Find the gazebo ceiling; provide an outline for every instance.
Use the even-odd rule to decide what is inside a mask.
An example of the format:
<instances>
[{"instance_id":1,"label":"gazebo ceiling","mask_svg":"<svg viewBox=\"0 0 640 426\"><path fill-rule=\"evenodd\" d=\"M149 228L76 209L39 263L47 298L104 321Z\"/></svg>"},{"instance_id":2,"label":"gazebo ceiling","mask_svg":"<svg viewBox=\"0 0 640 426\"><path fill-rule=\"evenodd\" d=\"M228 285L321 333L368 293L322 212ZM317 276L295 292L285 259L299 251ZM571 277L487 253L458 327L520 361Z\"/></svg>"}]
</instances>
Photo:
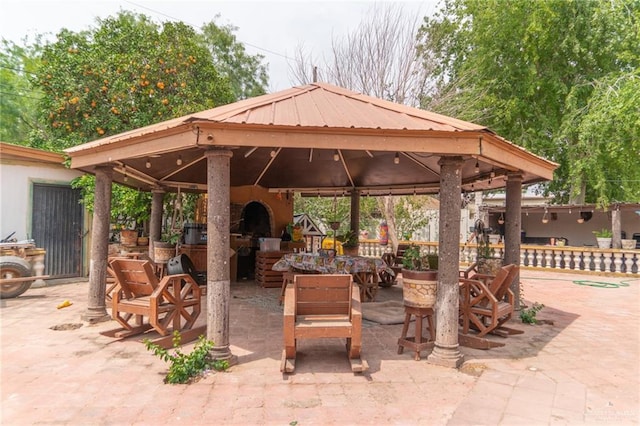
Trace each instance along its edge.
<instances>
[{"instance_id":1,"label":"gazebo ceiling","mask_svg":"<svg viewBox=\"0 0 640 426\"><path fill-rule=\"evenodd\" d=\"M367 96L323 83L313 83L215 108L120 134L68 149L72 167L92 172L97 165L110 164L115 168L114 181L145 190L160 185L168 190L205 191L207 182L205 150L216 148L230 149L233 153L231 160L231 186L257 185L277 191L296 191L308 194L330 194L358 189L366 194L387 194L436 193L439 189L439 159L443 156L460 156L465 160L462 171L463 190L469 191L504 187L507 172L521 172L525 184L552 179L556 164L534 155L500 137L485 127Z\"/></svg>"}]
</instances>

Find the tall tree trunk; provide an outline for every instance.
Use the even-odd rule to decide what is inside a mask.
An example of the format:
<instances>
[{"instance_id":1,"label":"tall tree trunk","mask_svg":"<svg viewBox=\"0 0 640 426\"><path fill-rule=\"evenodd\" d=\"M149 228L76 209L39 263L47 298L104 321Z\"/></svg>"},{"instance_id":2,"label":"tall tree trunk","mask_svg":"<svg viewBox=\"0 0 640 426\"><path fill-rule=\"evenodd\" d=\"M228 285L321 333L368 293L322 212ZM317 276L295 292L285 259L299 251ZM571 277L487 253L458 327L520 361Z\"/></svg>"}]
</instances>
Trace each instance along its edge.
<instances>
[{"instance_id":1,"label":"tall tree trunk","mask_svg":"<svg viewBox=\"0 0 640 426\"><path fill-rule=\"evenodd\" d=\"M570 193L569 204L577 205L581 205L585 203L586 191L586 181L582 175L579 182L573 183ZM575 188L578 186L579 184L579 188Z\"/></svg>"}]
</instances>

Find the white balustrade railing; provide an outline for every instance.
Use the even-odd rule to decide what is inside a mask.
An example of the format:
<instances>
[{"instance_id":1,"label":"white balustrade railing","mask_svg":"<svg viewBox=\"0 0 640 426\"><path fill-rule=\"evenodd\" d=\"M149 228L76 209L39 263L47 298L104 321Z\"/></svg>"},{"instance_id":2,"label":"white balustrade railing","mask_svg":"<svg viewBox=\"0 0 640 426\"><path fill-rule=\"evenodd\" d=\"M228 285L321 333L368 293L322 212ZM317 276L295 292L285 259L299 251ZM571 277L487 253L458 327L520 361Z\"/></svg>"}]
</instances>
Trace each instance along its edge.
<instances>
[{"instance_id":1,"label":"white balustrade railing","mask_svg":"<svg viewBox=\"0 0 640 426\"><path fill-rule=\"evenodd\" d=\"M592 247L520 245L520 263L522 267L534 269L551 270L582 271L589 271L601 273L613 273L629 275L640 275L640 250L601 249ZM391 245L380 245L378 240L360 240L359 247L359 255L369 257L381 257L384 253L393 251ZM465 264L471 264L476 258L477 249L475 244L466 244L460 243L460 263ZM421 247L421 252L425 254L437 252L438 242L399 241L403 244L415 244ZM500 244L490 245L495 251L496 257L502 258L504 254L504 245Z\"/></svg>"}]
</instances>

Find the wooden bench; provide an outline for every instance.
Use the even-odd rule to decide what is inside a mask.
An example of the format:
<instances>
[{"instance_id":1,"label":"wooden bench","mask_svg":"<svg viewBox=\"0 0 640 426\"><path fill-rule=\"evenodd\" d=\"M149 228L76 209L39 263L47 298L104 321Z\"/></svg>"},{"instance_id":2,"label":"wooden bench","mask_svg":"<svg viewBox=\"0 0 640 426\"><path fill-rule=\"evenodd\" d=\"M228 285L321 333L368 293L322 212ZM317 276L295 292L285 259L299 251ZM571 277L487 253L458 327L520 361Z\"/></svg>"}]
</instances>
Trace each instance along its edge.
<instances>
[{"instance_id":1,"label":"wooden bench","mask_svg":"<svg viewBox=\"0 0 640 426\"><path fill-rule=\"evenodd\" d=\"M141 260L117 258L110 261L110 266L116 281L116 286L111 294L112 310L112 316L124 329L114 334L117 338L141 333L151 328L155 329L161 336L168 336L171 323L174 330L190 329L195 323L201 311L201 291L194 279L189 274L181 274L166 276L159 280L155 274L152 262L148 260ZM148 324L143 324L143 317L148 317ZM181 325L183 317L186 323ZM130 322L135 319L135 324Z\"/></svg>"},{"instance_id":2,"label":"wooden bench","mask_svg":"<svg viewBox=\"0 0 640 426\"><path fill-rule=\"evenodd\" d=\"M304 275L295 275L293 284L289 284L285 291L283 324L284 344L284 349L282 354L281 371L288 374L295 370L296 349L298 339L340 338L346 338L346 345L352 372L362 372L368 370L368 364L360 358L362 339L362 316L359 289L352 281L351 275L335 274L308 274Z\"/></svg>"}]
</instances>

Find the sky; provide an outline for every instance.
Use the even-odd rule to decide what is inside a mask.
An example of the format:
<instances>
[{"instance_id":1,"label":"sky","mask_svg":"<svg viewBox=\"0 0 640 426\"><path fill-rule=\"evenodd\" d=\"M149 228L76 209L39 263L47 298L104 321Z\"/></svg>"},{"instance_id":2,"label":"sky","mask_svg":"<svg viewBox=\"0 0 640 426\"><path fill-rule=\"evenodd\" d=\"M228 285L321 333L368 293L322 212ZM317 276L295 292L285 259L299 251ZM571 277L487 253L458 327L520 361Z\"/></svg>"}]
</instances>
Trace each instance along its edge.
<instances>
[{"instance_id":1,"label":"sky","mask_svg":"<svg viewBox=\"0 0 640 426\"><path fill-rule=\"evenodd\" d=\"M218 24L229 24L239 28L234 33L239 41L243 43L249 55L262 54L268 67L269 92L286 89L297 83L292 79L290 69L295 63L293 59L299 45L320 62L329 55L332 39L344 37L355 29L374 5L374 1L314 1L308 0L286 1L275 1L161 0L150 1L138 0L39 0L0 0L0 37L22 45L25 36L32 40L36 34L48 34L51 41L60 29L65 28L74 31L88 30L97 26L96 19L115 15L121 10L131 11L149 16L158 22L169 21L181 21L196 28L215 19ZM424 16L431 15L436 10L437 0L403 0L389 3L404 9L408 14L419 13Z\"/></svg>"}]
</instances>

